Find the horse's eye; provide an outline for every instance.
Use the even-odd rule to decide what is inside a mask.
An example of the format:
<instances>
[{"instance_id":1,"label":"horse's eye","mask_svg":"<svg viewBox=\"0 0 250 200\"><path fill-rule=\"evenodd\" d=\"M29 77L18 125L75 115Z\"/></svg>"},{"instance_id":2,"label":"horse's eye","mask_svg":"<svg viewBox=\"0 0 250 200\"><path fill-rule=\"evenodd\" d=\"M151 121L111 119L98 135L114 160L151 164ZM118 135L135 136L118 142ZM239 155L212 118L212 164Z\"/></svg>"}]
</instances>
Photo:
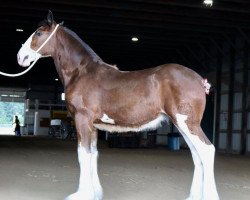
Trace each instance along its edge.
<instances>
[{"instance_id":1,"label":"horse's eye","mask_svg":"<svg viewBox=\"0 0 250 200\"><path fill-rule=\"evenodd\" d=\"M42 34L42 32L38 31L36 33L37 36L41 36Z\"/></svg>"}]
</instances>

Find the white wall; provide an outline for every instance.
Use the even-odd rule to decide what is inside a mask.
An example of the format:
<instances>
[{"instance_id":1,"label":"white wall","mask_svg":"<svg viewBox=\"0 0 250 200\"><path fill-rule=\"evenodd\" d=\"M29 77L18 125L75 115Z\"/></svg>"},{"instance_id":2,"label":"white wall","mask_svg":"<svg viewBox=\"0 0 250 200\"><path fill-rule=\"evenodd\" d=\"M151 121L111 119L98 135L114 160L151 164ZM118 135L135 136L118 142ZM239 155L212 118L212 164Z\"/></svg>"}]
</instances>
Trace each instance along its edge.
<instances>
[{"instance_id":1,"label":"white wall","mask_svg":"<svg viewBox=\"0 0 250 200\"><path fill-rule=\"evenodd\" d=\"M41 126L41 122L43 118L50 118L50 111L48 110L40 110L35 112L34 123L34 135L43 135L47 136L48 134L49 127L43 127Z\"/></svg>"}]
</instances>

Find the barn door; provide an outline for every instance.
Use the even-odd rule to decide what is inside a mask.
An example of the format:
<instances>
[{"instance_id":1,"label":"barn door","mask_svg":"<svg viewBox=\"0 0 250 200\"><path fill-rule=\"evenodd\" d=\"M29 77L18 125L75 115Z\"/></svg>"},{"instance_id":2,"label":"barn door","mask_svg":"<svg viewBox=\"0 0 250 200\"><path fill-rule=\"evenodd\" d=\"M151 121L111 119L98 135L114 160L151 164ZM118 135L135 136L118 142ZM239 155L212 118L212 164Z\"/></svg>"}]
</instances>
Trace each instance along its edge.
<instances>
[{"instance_id":1,"label":"barn door","mask_svg":"<svg viewBox=\"0 0 250 200\"><path fill-rule=\"evenodd\" d=\"M0 87L0 135L14 135L14 127L13 123L15 114L18 117L20 121L20 125L23 126L24 124L24 106L25 92L20 90L6 89L1 89Z\"/></svg>"}]
</instances>

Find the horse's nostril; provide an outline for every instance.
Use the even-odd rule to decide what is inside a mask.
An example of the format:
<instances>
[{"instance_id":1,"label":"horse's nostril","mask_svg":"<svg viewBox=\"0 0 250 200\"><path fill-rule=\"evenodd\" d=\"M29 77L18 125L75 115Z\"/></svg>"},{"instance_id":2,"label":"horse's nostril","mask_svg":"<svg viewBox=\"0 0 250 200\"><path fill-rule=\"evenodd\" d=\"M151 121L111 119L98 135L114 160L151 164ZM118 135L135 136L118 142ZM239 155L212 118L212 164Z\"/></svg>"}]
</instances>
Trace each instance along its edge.
<instances>
[{"instance_id":1,"label":"horse's nostril","mask_svg":"<svg viewBox=\"0 0 250 200\"><path fill-rule=\"evenodd\" d=\"M26 55L24 58L24 60L28 59L29 57L29 55Z\"/></svg>"}]
</instances>

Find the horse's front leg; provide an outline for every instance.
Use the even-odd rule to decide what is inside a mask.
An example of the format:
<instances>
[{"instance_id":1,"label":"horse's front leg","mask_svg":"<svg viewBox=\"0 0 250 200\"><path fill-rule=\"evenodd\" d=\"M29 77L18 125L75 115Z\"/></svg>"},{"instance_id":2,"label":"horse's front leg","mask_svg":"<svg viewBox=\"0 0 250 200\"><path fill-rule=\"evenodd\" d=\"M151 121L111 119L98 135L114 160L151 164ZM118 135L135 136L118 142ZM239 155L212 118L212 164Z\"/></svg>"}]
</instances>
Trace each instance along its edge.
<instances>
[{"instance_id":1,"label":"horse's front leg","mask_svg":"<svg viewBox=\"0 0 250 200\"><path fill-rule=\"evenodd\" d=\"M98 162L96 161L97 157L97 150L93 151L94 150L93 146L97 146L92 144L93 135L91 134L96 134L96 130L93 128L93 124L91 118L87 115L81 113L77 113L75 116L75 123L77 131L78 141L78 158L80 167L80 171L79 186L77 192L67 197L66 200L99 200L100 198L95 195L96 190L95 188L96 182L98 182L100 188L99 178L97 181L98 175L97 177L97 172L95 172L95 167L97 170L97 163L96 166L93 164ZM93 174L95 175L93 180Z\"/></svg>"},{"instance_id":2,"label":"horse's front leg","mask_svg":"<svg viewBox=\"0 0 250 200\"><path fill-rule=\"evenodd\" d=\"M98 134L97 136L97 131L95 128L91 136L92 136L91 143L91 155L92 153L91 162L91 167L92 173L91 171L93 185L95 196L95 200L102 200L103 196L103 191L100 182L98 174L98 157L97 142Z\"/></svg>"}]
</instances>

